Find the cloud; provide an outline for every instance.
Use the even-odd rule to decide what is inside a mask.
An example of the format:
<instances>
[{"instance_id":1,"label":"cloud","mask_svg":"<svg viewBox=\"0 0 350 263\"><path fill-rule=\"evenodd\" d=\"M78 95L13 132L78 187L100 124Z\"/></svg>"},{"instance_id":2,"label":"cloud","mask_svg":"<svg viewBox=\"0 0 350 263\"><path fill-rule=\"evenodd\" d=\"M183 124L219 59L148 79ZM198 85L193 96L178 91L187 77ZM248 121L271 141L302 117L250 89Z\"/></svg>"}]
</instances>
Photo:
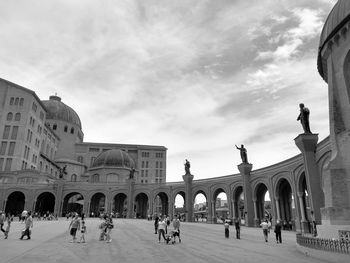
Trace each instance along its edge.
<instances>
[{"instance_id":1,"label":"cloud","mask_svg":"<svg viewBox=\"0 0 350 263\"><path fill-rule=\"evenodd\" d=\"M318 36L331 5L325 0L309 1L305 0L257 1L229 0L207 1L168 0L122 1L28 1L0 2L0 34L2 41L0 52L0 70L4 78L34 90L43 100L57 91L63 102L75 109L81 118L86 141L101 142L163 145L168 148L168 181L180 180L183 172L183 159L187 157L192 160L197 179L237 172L234 164L239 162L239 154L233 149L234 144L245 143L256 168L266 166L298 151L289 138L300 131L300 126L295 120L298 102L303 101L309 107L315 119L310 126L324 136L328 134L327 122L327 90L316 70Z\"/></svg>"}]
</instances>

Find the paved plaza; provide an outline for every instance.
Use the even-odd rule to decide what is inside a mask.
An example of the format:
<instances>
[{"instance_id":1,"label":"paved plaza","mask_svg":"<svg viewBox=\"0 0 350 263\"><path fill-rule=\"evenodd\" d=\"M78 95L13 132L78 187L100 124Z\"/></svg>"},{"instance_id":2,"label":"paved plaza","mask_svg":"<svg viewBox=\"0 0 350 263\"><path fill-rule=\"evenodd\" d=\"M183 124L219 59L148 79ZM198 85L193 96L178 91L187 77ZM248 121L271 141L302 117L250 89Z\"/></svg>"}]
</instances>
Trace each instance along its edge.
<instances>
[{"instance_id":1,"label":"paved plaza","mask_svg":"<svg viewBox=\"0 0 350 263\"><path fill-rule=\"evenodd\" d=\"M224 239L224 227L219 225L196 223L181 223L182 242L168 245L163 242L158 243L158 236L154 234L153 221L125 219L115 220L115 227L112 233L113 242L109 243L98 241L99 231L98 226L101 221L97 219L87 219L86 223L88 231L86 244L70 243L70 237L68 233L69 221L62 218L58 221L34 221L31 240L19 240L20 232L24 225L18 222L13 222L11 231L8 240L0 238L1 254L0 263L24 262L28 263L53 262L135 262L239 262L267 262L271 263L278 262L321 262L304 255L296 250L295 241L295 232L282 232L283 244L276 244L273 236L269 236L269 242L264 242L261 229L242 227L241 240L234 239L234 230L231 225L230 239Z\"/></svg>"}]
</instances>

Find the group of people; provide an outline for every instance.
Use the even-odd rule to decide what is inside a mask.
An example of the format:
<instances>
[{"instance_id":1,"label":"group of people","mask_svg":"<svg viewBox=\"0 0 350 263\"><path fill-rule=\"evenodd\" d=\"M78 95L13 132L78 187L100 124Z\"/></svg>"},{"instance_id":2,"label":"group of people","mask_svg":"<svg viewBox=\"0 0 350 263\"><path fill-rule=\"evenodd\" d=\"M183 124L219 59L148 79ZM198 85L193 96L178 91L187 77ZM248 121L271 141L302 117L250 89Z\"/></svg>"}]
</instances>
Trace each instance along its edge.
<instances>
[{"instance_id":1,"label":"group of people","mask_svg":"<svg viewBox=\"0 0 350 263\"><path fill-rule=\"evenodd\" d=\"M272 227L272 226L271 222L267 219L265 219L260 225L262 228L265 241L266 242L268 242L268 236ZM282 234L281 236L282 229L282 225L280 221L281 220L277 220L274 229L274 231L276 239L276 243L282 243Z\"/></svg>"},{"instance_id":2,"label":"group of people","mask_svg":"<svg viewBox=\"0 0 350 263\"><path fill-rule=\"evenodd\" d=\"M69 226L70 234L72 237L71 243L86 243L85 236L87 233L87 229L84 218L83 214L80 221L80 219L78 213L75 213L71 221ZM103 221L99 226L100 231L101 229L99 240L102 241L106 241L106 243L110 243L112 241L111 236L111 232L114 227L113 221L111 216L105 215L104 215L102 219ZM78 242L77 240L77 232L79 232L80 230L80 238Z\"/></svg>"},{"instance_id":3,"label":"group of people","mask_svg":"<svg viewBox=\"0 0 350 263\"><path fill-rule=\"evenodd\" d=\"M6 239L8 238L11 226L11 222L12 223L14 218L13 216L9 214L8 213L7 217L3 211L0 211L0 229L4 234L4 238ZM23 215L22 213L21 217L22 217L20 221L23 220L24 225L25 223L25 228L22 230L20 239L23 240L23 239L26 235L27 239L31 239L31 232L30 228L34 227L33 226L33 219L31 213L32 212L27 212ZM4 229L4 226L6 222L7 224L6 229Z\"/></svg>"},{"instance_id":4,"label":"group of people","mask_svg":"<svg viewBox=\"0 0 350 263\"><path fill-rule=\"evenodd\" d=\"M175 215L174 219L172 221L172 227L169 225L171 225L170 218L166 215L158 217L159 216L155 215L155 220L154 224L155 228L155 234L158 234L158 241L160 244L162 236L167 245L170 241L173 244L177 243L176 242L176 236L181 244L180 229L180 220L178 215Z\"/></svg>"},{"instance_id":5,"label":"group of people","mask_svg":"<svg viewBox=\"0 0 350 263\"><path fill-rule=\"evenodd\" d=\"M240 219L238 218L237 217L234 221L235 228L236 232L236 239L240 239ZM229 238L229 224L230 226L229 222L230 222L229 220L225 220L224 225L225 234L225 238Z\"/></svg>"}]
</instances>

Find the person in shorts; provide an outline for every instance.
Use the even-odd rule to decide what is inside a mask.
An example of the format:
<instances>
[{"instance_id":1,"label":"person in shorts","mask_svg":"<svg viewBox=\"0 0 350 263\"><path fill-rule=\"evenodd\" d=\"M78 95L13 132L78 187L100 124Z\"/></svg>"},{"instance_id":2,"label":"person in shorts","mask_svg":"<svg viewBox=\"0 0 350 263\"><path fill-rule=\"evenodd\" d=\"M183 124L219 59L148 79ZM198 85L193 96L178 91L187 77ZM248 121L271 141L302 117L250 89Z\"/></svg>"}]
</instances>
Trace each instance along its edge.
<instances>
[{"instance_id":1,"label":"person in shorts","mask_svg":"<svg viewBox=\"0 0 350 263\"><path fill-rule=\"evenodd\" d=\"M74 243L76 242L76 234L78 229L79 231L80 227L80 222L78 214L75 214L75 215L72 220L69 226L70 232L71 237L72 235L72 241L69 242Z\"/></svg>"}]
</instances>

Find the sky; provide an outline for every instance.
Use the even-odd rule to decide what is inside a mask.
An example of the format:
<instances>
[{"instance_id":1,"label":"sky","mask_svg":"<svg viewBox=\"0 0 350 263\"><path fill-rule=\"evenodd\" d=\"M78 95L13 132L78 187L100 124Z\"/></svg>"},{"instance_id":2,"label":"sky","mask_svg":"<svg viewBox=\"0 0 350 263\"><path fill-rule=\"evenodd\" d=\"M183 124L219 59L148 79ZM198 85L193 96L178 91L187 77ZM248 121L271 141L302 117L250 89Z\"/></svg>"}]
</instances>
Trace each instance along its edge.
<instances>
[{"instance_id":1,"label":"sky","mask_svg":"<svg viewBox=\"0 0 350 263\"><path fill-rule=\"evenodd\" d=\"M293 139L303 132L301 124L296 121L299 111L299 103L303 102L310 110L310 121L311 131L319 134L319 141L329 136L327 85L317 73L317 53L320 34L325 20L336 1L328 0L164 0L160 1L152 0L72 0L50 1L17 0L0 2L0 77L35 91L41 100L46 100L55 93L80 116L85 142L98 142L155 145L167 146L167 182L182 181L185 158L191 162L191 171L195 180L237 174L237 166L241 161L239 152L234 146L244 144L248 152L248 161L253 164L253 169L263 168L300 154Z\"/></svg>"}]
</instances>

